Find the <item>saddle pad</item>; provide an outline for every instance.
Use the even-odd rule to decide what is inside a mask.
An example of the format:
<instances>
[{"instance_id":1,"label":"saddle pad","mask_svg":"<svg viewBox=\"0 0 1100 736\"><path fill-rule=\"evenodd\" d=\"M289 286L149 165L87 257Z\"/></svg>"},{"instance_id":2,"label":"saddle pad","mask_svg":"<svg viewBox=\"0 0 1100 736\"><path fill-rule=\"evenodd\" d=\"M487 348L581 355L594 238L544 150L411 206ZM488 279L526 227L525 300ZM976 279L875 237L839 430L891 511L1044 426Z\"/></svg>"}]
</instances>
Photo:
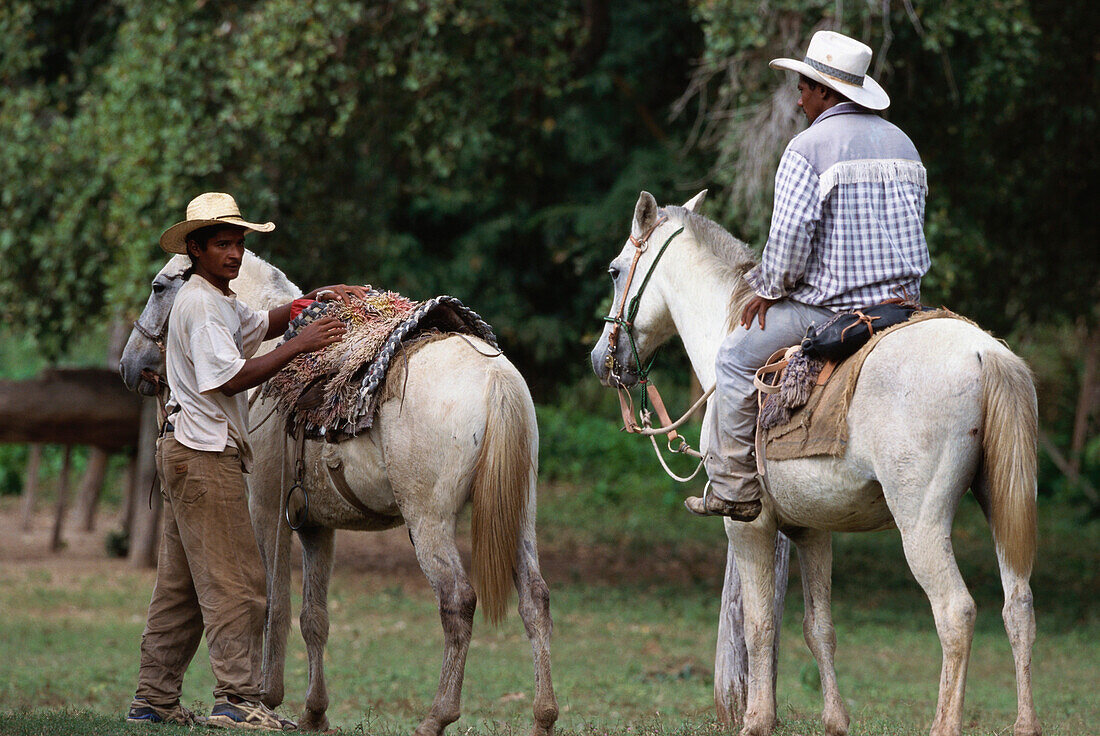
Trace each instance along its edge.
<instances>
[{"instance_id":1,"label":"saddle pad","mask_svg":"<svg viewBox=\"0 0 1100 736\"><path fill-rule=\"evenodd\" d=\"M499 350L492 329L479 315L454 297L442 295L417 304L396 293L371 290L365 299L352 298L350 305L338 300L311 303L291 323L282 341L290 340L308 323L323 316L335 317L345 323L347 331L343 340L318 351L298 356L263 386L262 397L274 397L278 410L287 416L287 431L292 434L303 428L308 436L325 438L332 441L352 436L371 427L391 361L406 344L444 333L461 333L478 337Z\"/></svg>"},{"instance_id":2,"label":"saddle pad","mask_svg":"<svg viewBox=\"0 0 1100 736\"><path fill-rule=\"evenodd\" d=\"M910 325L930 319L949 318L967 320L945 308L916 313L908 320L875 334L860 350L839 364L826 384L814 387L805 405L792 413L789 423L768 429L764 440L765 453L767 460L786 460L823 455L839 457L845 453L848 442L847 417L851 401L864 361L880 340L886 335Z\"/></svg>"}]
</instances>

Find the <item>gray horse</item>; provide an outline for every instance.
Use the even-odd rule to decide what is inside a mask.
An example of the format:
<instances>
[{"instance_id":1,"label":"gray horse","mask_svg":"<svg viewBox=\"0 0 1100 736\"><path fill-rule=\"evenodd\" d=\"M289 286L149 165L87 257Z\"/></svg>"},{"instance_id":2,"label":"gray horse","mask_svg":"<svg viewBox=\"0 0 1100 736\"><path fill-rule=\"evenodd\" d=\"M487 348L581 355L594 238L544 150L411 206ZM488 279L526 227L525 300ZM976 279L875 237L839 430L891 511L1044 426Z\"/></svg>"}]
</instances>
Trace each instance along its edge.
<instances>
[{"instance_id":1,"label":"gray horse","mask_svg":"<svg viewBox=\"0 0 1100 736\"><path fill-rule=\"evenodd\" d=\"M307 440L303 448L304 486L310 498L307 522L298 532L303 548L304 588L300 623L308 654L309 681L301 727L312 730L326 730L328 699L323 670L323 651L328 635L327 590L332 566L334 529L382 530L406 523L421 567L437 597L445 639L443 662L438 690L430 710L416 730L417 736L436 736L459 717L461 689L476 603L480 600L487 618L495 623L503 617L509 589L514 584L519 596L519 612L533 649L536 687L533 736L550 736L559 712L551 681L549 592L539 570L535 531L538 436L533 404L526 384L514 366L484 342L467 336L439 339L416 350L392 373L372 429L339 444ZM250 513L268 576L268 612L264 653L265 703L273 708L282 702L286 639L290 621L290 534L281 505L294 471L287 470L289 444L281 416L266 421L274 406L262 400L251 409L255 468L250 478ZM154 278L151 295L125 348L119 369L127 386L151 396L164 369L162 346L171 307L189 260L177 255ZM247 251L238 277L230 284L240 299L254 309L269 309L301 296L301 292L277 269ZM455 543L456 516L467 503L472 503L473 586L467 576Z\"/></svg>"}]
</instances>

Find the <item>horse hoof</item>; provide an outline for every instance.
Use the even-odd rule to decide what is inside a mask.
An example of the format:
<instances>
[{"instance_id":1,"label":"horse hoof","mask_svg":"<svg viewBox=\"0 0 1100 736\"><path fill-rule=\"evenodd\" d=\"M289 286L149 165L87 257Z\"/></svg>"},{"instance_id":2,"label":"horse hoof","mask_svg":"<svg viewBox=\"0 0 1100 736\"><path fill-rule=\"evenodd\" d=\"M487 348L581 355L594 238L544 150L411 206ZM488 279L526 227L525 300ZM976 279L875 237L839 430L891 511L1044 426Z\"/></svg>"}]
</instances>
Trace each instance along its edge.
<instances>
[{"instance_id":1,"label":"horse hoof","mask_svg":"<svg viewBox=\"0 0 1100 736\"><path fill-rule=\"evenodd\" d=\"M330 732L328 719L324 712L319 713L308 710L306 710L299 719L298 725L300 731L321 732Z\"/></svg>"}]
</instances>

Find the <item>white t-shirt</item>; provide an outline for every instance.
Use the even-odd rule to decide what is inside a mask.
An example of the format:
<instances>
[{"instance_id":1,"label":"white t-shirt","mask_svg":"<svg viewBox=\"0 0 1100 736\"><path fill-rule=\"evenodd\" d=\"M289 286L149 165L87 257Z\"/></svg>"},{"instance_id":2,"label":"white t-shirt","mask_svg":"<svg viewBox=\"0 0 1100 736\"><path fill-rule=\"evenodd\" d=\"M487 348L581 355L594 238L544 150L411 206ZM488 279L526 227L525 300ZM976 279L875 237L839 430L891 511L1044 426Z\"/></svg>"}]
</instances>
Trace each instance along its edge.
<instances>
[{"instance_id":1,"label":"white t-shirt","mask_svg":"<svg viewBox=\"0 0 1100 736\"><path fill-rule=\"evenodd\" d=\"M256 312L232 295L226 296L202 276L193 275L179 290L170 315L166 349L167 378L171 393L171 402L180 408L172 417L176 441L195 450L221 452L230 444L238 449L245 472L250 471L252 454L248 438L248 400L246 390L229 397L217 389L236 375L261 344L268 329L269 317L267 312Z\"/></svg>"}]
</instances>

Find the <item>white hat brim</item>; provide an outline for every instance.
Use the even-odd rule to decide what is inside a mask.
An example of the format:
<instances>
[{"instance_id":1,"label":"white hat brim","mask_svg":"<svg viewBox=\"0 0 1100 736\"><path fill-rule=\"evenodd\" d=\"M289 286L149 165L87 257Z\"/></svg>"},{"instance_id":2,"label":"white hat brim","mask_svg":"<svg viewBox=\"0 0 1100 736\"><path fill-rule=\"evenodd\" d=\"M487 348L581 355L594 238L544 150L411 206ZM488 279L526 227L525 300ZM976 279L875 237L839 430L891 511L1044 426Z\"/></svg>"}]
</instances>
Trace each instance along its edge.
<instances>
[{"instance_id":1,"label":"white hat brim","mask_svg":"<svg viewBox=\"0 0 1100 736\"><path fill-rule=\"evenodd\" d=\"M186 236L192 232L201 228L214 225L242 227L257 232L265 233L273 231L276 225L272 222L260 223L252 223L236 217L226 217L221 219L207 220L188 220L177 223L166 230L159 239L160 247L168 253L179 254L186 254Z\"/></svg>"},{"instance_id":2,"label":"white hat brim","mask_svg":"<svg viewBox=\"0 0 1100 736\"><path fill-rule=\"evenodd\" d=\"M873 110L883 110L890 106L890 97L881 86L869 75L864 75L864 82L862 86L853 84L840 79L823 74L802 61L787 58L773 59L769 64L771 68L793 71L821 83L834 90L856 103Z\"/></svg>"}]
</instances>

